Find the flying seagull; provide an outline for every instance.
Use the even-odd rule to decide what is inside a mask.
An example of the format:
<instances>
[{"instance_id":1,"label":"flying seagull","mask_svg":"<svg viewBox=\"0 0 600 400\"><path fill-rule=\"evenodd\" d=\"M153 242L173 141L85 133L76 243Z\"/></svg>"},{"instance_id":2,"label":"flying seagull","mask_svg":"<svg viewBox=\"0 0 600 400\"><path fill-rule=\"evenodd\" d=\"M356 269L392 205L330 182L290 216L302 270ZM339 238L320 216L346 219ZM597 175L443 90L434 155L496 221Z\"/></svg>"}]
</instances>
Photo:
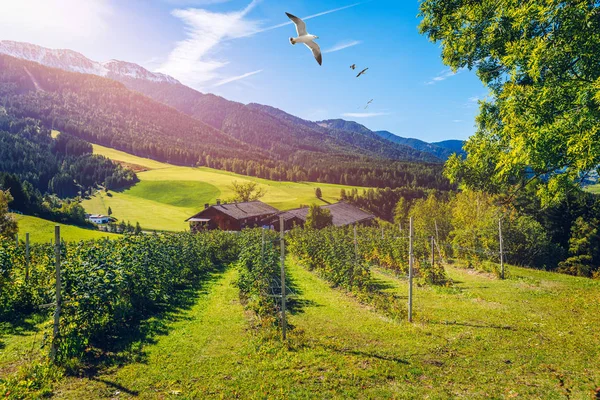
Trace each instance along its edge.
<instances>
[{"instance_id":1,"label":"flying seagull","mask_svg":"<svg viewBox=\"0 0 600 400\"><path fill-rule=\"evenodd\" d=\"M355 70L356 66L357 65L353 64L349 67L353 70Z\"/></svg>"},{"instance_id":2,"label":"flying seagull","mask_svg":"<svg viewBox=\"0 0 600 400\"><path fill-rule=\"evenodd\" d=\"M370 68L366 68L364 69L358 73L357 77L356 75L357 78L366 73L366 71Z\"/></svg>"},{"instance_id":3,"label":"flying seagull","mask_svg":"<svg viewBox=\"0 0 600 400\"><path fill-rule=\"evenodd\" d=\"M368 102L364 108L366 110L373 101L375 99L372 99L369 101Z\"/></svg>"},{"instance_id":4,"label":"flying seagull","mask_svg":"<svg viewBox=\"0 0 600 400\"><path fill-rule=\"evenodd\" d=\"M308 34L306 28L306 24L299 18L293 15L286 12L286 14L292 21L295 24L298 37L289 39L291 44L294 45L297 43L304 43L312 52L315 58L319 65L322 65L322 56L320 48L316 42L314 42L314 39L318 39L318 36Z\"/></svg>"}]
</instances>

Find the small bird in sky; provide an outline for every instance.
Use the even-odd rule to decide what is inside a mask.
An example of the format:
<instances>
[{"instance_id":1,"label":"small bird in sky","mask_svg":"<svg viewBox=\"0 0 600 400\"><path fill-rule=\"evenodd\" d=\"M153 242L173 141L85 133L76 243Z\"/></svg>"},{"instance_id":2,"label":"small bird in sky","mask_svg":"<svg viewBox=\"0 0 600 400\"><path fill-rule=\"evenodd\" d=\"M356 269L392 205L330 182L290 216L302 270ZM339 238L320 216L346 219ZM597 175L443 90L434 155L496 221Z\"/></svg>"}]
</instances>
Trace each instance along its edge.
<instances>
[{"instance_id":1,"label":"small bird in sky","mask_svg":"<svg viewBox=\"0 0 600 400\"><path fill-rule=\"evenodd\" d=\"M322 65L322 56L320 48L316 42L314 42L314 39L318 39L318 36L312 35L307 33L306 26L305 22L299 18L291 14L286 12L286 14L292 21L295 24L298 37L289 39L291 44L294 45L297 43L304 43L312 52L315 58L319 65Z\"/></svg>"},{"instance_id":2,"label":"small bird in sky","mask_svg":"<svg viewBox=\"0 0 600 400\"><path fill-rule=\"evenodd\" d=\"M358 73L357 77L356 75L357 78L366 73L366 71L370 68L366 68L364 69Z\"/></svg>"},{"instance_id":3,"label":"small bird in sky","mask_svg":"<svg viewBox=\"0 0 600 400\"><path fill-rule=\"evenodd\" d=\"M367 102L366 106L364 107L365 111L373 101L375 99L371 99L371 100Z\"/></svg>"},{"instance_id":4,"label":"small bird in sky","mask_svg":"<svg viewBox=\"0 0 600 400\"><path fill-rule=\"evenodd\" d=\"M353 64L349 67L353 70L355 70L356 66L357 65Z\"/></svg>"}]
</instances>

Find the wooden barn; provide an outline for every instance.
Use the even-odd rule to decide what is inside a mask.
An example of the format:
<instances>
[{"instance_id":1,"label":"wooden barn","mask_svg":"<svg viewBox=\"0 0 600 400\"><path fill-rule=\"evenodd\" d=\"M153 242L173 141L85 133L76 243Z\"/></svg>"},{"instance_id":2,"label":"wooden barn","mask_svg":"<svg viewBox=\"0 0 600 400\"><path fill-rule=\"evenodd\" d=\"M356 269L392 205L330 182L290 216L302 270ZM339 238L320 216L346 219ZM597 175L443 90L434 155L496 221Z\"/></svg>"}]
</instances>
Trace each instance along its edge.
<instances>
[{"instance_id":1,"label":"wooden barn","mask_svg":"<svg viewBox=\"0 0 600 400\"><path fill-rule=\"evenodd\" d=\"M279 210L260 201L256 201L225 204L218 201L216 205L205 204L205 209L185 221L190 222L190 230L193 232L218 229L226 231L240 231L245 228L250 228L260 226L262 221L271 216L279 212Z\"/></svg>"},{"instance_id":2,"label":"wooden barn","mask_svg":"<svg viewBox=\"0 0 600 400\"><path fill-rule=\"evenodd\" d=\"M367 226L373 223L375 216L355 206L345 202L338 202L338 203L322 206L320 208L329 210L332 216L332 222L334 226L342 226L358 224ZM281 215L284 219L284 229L287 230L291 229L295 226L303 226L306 221L309 208L305 207L280 212L265 219L261 225L273 226L277 230L279 230L279 218Z\"/></svg>"}]
</instances>

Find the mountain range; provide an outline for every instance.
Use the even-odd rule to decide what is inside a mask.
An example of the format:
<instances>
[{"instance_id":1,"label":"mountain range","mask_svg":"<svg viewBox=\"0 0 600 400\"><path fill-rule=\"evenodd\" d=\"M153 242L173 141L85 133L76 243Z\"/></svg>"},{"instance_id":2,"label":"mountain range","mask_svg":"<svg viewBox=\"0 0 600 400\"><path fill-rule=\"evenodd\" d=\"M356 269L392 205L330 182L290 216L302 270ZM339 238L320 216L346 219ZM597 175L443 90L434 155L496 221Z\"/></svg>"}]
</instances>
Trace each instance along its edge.
<instances>
[{"instance_id":1,"label":"mountain range","mask_svg":"<svg viewBox=\"0 0 600 400\"><path fill-rule=\"evenodd\" d=\"M302 119L270 106L234 102L212 94L205 94L184 85L170 76L152 72L136 64L115 60L99 63L71 50L54 50L27 43L0 41L0 95L5 109L18 116L40 119L43 123L90 141L148 157L183 165L205 165L272 179L305 180L368 186L428 185L435 181L434 186L445 185L440 177L441 164L452 151L442 144L430 144L414 139L404 139L386 132L374 132L355 122L336 120L315 122ZM448 145L461 146L453 142Z\"/></svg>"},{"instance_id":2,"label":"mountain range","mask_svg":"<svg viewBox=\"0 0 600 400\"><path fill-rule=\"evenodd\" d=\"M374 132L355 122L342 120L332 120L317 122L306 121L271 107L257 104L246 105L228 100L211 94L204 94L182 84L174 78L164 74L151 72L139 65L124 61L112 60L102 63L94 61L75 51L64 49L60 50L50 49L32 44L12 41L0 41L0 53L67 71L98 75L121 82L129 88L175 108L180 111L241 140L265 149L272 148L273 138L266 135L263 127L268 126L267 131L275 132L288 147L310 150L336 147L361 147L367 155L412 161L424 161L433 162L446 160L453 152L462 153L462 141L451 141L436 143L427 143L418 139L399 137L387 131L378 131ZM240 120L246 120L250 118L253 124L239 124ZM388 141L396 144L391 146Z\"/></svg>"}]
</instances>

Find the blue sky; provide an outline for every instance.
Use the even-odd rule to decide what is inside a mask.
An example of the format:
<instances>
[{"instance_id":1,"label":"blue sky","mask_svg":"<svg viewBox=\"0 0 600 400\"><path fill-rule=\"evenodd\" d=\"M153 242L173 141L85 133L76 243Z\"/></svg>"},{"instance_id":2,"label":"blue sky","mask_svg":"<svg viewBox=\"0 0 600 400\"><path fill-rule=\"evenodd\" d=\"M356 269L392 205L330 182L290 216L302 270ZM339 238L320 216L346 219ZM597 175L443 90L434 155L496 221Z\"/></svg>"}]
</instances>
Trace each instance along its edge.
<instances>
[{"instance_id":1,"label":"blue sky","mask_svg":"<svg viewBox=\"0 0 600 400\"><path fill-rule=\"evenodd\" d=\"M418 1L376 0L361 2L350 0L288 1L274 0L21 0L3 5L0 17L0 39L26 41L53 48L72 48L97 61L119 59L138 63L152 70L164 72L201 91L214 93L229 99L246 103L254 102L273 106L300 117L313 120L340 118L357 121L374 130L388 130L398 135L432 141L454 138L465 139L474 132L474 118L477 113L477 99L485 96L486 91L473 72L465 70L453 75L441 61L439 47L418 33ZM319 36L318 42L324 52L323 66L319 66L305 46L289 44L289 37L295 36L294 25L287 25L286 11L302 18L324 13L306 21L309 32ZM369 67L368 73L357 79L349 66L354 63L359 67ZM370 99L374 99L368 109L363 109Z\"/></svg>"}]
</instances>

